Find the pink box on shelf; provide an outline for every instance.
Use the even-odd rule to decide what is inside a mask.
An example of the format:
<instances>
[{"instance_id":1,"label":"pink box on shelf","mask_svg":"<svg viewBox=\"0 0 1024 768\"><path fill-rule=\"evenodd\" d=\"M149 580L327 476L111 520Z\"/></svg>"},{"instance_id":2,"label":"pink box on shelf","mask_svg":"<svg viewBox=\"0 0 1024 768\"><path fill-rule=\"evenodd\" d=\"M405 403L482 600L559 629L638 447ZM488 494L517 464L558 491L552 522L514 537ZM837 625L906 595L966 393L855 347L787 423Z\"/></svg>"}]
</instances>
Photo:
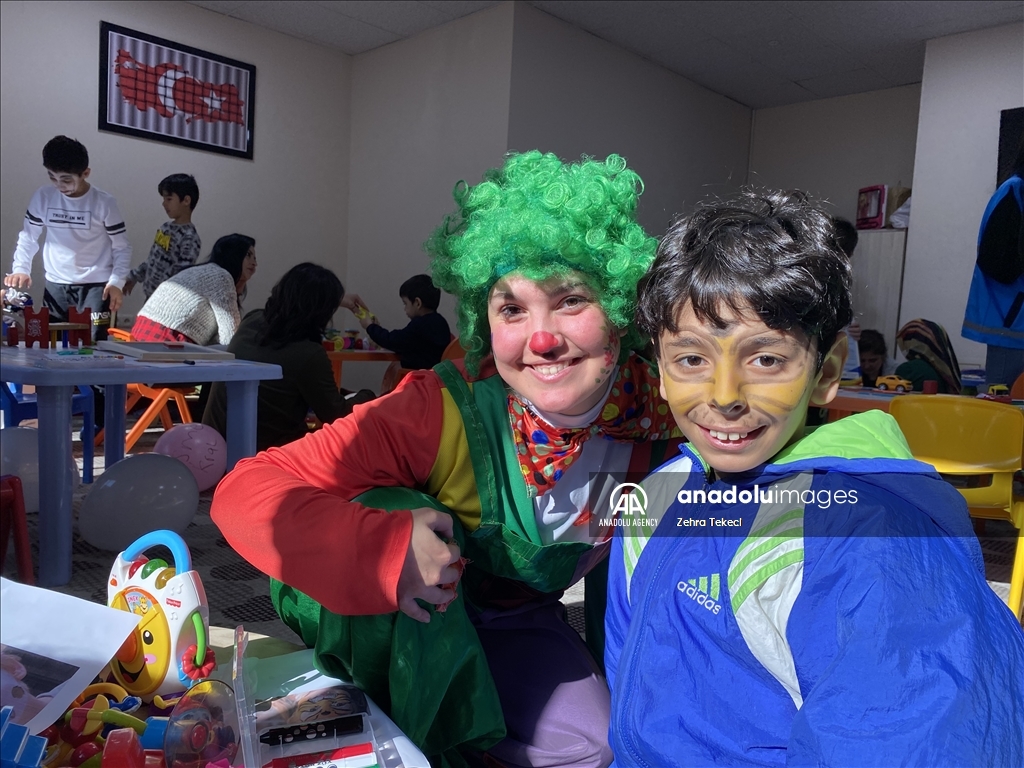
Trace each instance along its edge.
<instances>
[{"instance_id":1,"label":"pink box on shelf","mask_svg":"<svg viewBox=\"0 0 1024 768\"><path fill-rule=\"evenodd\" d=\"M887 185L877 185L859 189L858 197L856 224L856 229L877 229L885 226Z\"/></svg>"}]
</instances>

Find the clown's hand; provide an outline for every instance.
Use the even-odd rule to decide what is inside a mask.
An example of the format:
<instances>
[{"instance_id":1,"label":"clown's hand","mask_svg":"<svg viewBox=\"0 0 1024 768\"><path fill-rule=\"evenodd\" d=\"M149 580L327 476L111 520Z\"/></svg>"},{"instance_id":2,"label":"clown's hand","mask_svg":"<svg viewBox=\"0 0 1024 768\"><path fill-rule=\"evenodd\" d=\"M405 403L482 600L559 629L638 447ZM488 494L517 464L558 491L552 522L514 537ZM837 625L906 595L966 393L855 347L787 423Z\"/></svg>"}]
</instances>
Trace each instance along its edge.
<instances>
[{"instance_id":1,"label":"clown's hand","mask_svg":"<svg viewBox=\"0 0 1024 768\"><path fill-rule=\"evenodd\" d=\"M453 583L458 580L459 573L455 566L460 560L460 552L457 544L444 542L453 536L453 521L449 515L429 508L411 509L413 520L412 534L397 589L398 607L405 614L418 621L429 623L431 614L416 603L416 598L435 605L448 603L452 597L452 589L443 589L437 585Z\"/></svg>"}]
</instances>

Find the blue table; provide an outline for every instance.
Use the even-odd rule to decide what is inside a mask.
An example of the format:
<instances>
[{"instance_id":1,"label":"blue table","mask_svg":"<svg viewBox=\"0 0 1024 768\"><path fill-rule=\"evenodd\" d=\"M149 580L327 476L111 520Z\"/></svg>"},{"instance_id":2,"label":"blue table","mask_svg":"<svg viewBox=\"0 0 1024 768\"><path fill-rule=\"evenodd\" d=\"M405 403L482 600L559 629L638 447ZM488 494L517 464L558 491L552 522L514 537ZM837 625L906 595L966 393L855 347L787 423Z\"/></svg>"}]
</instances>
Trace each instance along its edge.
<instances>
[{"instance_id":1,"label":"blue table","mask_svg":"<svg viewBox=\"0 0 1024 768\"><path fill-rule=\"evenodd\" d=\"M231 469L238 460L256 454L257 393L260 380L281 379L281 366L236 360L186 363L143 363L125 359L123 367L102 367L99 360L92 366L84 358L72 364L67 361L56 360L53 351L0 346L0 380L36 386L39 429L39 528L40 546L39 585L56 586L66 584L71 579L72 511L73 480L71 474L71 394L75 385L103 385L105 389L105 424L104 459L107 467L124 457L126 384L134 382L182 383L220 381L226 382L228 404L227 423L227 469Z\"/></svg>"}]
</instances>

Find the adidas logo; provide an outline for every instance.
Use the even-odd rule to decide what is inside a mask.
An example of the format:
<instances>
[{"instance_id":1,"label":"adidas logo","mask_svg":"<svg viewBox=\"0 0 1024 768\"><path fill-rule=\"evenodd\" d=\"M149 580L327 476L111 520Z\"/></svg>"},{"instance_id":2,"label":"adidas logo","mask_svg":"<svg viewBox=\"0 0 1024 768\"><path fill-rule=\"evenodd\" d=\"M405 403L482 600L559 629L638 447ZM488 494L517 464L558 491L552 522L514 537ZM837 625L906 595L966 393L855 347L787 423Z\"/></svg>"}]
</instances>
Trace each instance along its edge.
<instances>
[{"instance_id":1,"label":"adidas logo","mask_svg":"<svg viewBox=\"0 0 1024 768\"><path fill-rule=\"evenodd\" d=\"M715 615L719 614L721 606L718 601L720 594L720 574L713 574L709 577L705 576L678 582L677 587L678 591Z\"/></svg>"}]
</instances>

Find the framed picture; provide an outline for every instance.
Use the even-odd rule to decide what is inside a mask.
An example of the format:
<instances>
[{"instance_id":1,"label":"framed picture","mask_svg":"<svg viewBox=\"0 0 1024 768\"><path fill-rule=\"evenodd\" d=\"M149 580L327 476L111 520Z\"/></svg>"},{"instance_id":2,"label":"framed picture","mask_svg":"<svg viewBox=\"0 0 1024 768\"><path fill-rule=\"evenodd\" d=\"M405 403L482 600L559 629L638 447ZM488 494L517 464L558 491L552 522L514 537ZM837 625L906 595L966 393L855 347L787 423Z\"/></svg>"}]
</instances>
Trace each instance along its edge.
<instances>
[{"instance_id":1,"label":"framed picture","mask_svg":"<svg viewBox=\"0 0 1024 768\"><path fill-rule=\"evenodd\" d=\"M101 21L99 97L99 129L250 159L253 155L254 100L256 68L252 65Z\"/></svg>"},{"instance_id":2,"label":"framed picture","mask_svg":"<svg viewBox=\"0 0 1024 768\"><path fill-rule=\"evenodd\" d=\"M879 185L859 189L856 222L856 229L872 229L881 228L885 225L886 201L886 185Z\"/></svg>"}]
</instances>

